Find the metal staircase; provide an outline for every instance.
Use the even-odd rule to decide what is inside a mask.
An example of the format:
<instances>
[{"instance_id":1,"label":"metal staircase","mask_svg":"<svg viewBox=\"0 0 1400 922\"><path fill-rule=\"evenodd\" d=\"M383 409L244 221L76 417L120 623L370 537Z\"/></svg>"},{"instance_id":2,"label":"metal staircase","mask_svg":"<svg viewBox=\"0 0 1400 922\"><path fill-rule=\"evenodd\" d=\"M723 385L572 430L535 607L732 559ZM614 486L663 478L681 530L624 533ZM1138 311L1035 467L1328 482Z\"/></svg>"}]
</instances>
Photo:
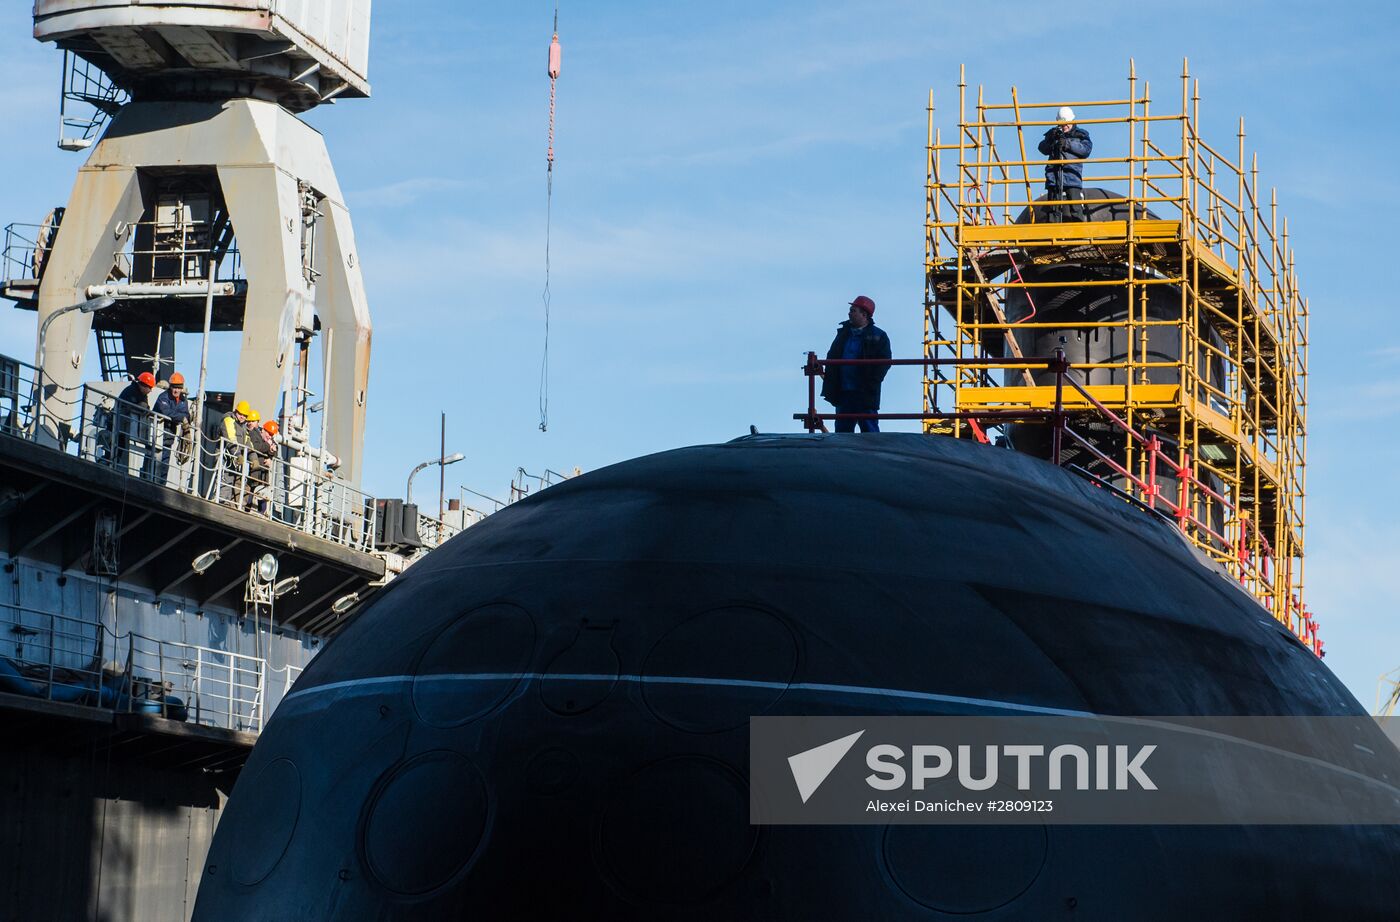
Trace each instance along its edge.
<instances>
[{"instance_id":1,"label":"metal staircase","mask_svg":"<svg viewBox=\"0 0 1400 922\"><path fill-rule=\"evenodd\" d=\"M64 51L63 89L60 104L60 132L58 147L68 151L80 151L89 148L107 121L130 100L128 93L115 85L104 71L72 52Z\"/></svg>"}]
</instances>

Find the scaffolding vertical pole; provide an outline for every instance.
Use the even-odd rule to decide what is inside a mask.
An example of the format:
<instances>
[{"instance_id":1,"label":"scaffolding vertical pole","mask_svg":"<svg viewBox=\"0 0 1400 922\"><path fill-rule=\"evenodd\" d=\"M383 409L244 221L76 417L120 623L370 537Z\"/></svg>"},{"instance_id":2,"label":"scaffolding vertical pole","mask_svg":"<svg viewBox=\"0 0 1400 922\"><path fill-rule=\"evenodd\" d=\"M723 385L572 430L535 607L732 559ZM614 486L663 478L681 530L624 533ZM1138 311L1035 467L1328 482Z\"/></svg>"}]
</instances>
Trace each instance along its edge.
<instances>
[{"instance_id":1,"label":"scaffolding vertical pole","mask_svg":"<svg viewBox=\"0 0 1400 922\"><path fill-rule=\"evenodd\" d=\"M1240 117L1238 124L1237 140L1236 201L1239 209L1233 224L1235 231L1235 269L1237 284L1235 291L1236 325L1239 344L1233 357L1236 367L1231 394L1232 409L1236 418L1236 427L1243 441L1245 437L1244 402L1244 369L1243 364L1246 339L1245 322L1245 296L1244 283L1245 273L1243 219L1244 193L1244 153L1245 131L1244 118Z\"/></svg>"},{"instance_id":2,"label":"scaffolding vertical pole","mask_svg":"<svg viewBox=\"0 0 1400 922\"><path fill-rule=\"evenodd\" d=\"M1124 386L1124 418L1131 429L1136 423L1134 392L1134 311L1137 255L1136 244L1136 203L1133 196L1136 160L1134 156L1137 111L1136 86L1137 78L1134 58L1130 58L1128 81L1128 137L1126 150L1128 186L1126 228L1127 271L1125 297L1127 311L1125 322L1126 365L1123 376ZM1125 438L1125 469L1129 471L1137 470L1140 480L1145 472L1134 459L1135 447L1133 438Z\"/></svg>"},{"instance_id":3,"label":"scaffolding vertical pole","mask_svg":"<svg viewBox=\"0 0 1400 922\"><path fill-rule=\"evenodd\" d=\"M1250 227L1250 292L1253 296L1254 316L1252 325L1254 337L1254 386L1252 396L1252 412L1257 421L1260 417L1259 384L1264 367L1263 355L1264 341L1264 291L1260 280L1259 209L1259 153L1254 153L1250 167L1249 221ZM1254 522L1254 557L1259 558L1263 555L1263 536L1259 529L1259 522ZM1261 475L1259 464L1254 464L1254 495L1260 495ZM1254 435L1254 445L1259 446L1263 441L1263 431Z\"/></svg>"},{"instance_id":4,"label":"scaffolding vertical pole","mask_svg":"<svg viewBox=\"0 0 1400 922\"><path fill-rule=\"evenodd\" d=\"M1188 415L1184 410L1196 397L1189 370L1194 361L1188 362L1192 343L1188 336L1190 258L1190 242L1192 238L1189 203L1191 166L1188 160L1189 64L1187 58L1183 58L1181 111L1179 116L1180 126L1180 149L1178 163L1180 174L1180 231L1178 243L1181 253L1180 314L1178 320L1178 375L1181 392L1180 401L1183 408L1178 414L1178 464L1185 465L1188 442Z\"/></svg>"},{"instance_id":5,"label":"scaffolding vertical pole","mask_svg":"<svg viewBox=\"0 0 1400 922\"><path fill-rule=\"evenodd\" d=\"M1201 198L1209 205L1209 193L1202 188L1200 169L1202 160L1199 142L1199 82L1192 77L1191 107L1186 122L1188 127L1191 201L1191 228L1192 252L1186 332L1192 347L1189 353L1195 399L1210 407L1210 371L1212 366L1208 335L1202 337L1201 324L1202 305L1201 264L1198 251L1207 238L1201 227L1209 228L1208 222L1201 219ZM1201 461L1201 411L1191 413L1191 431L1189 441L1193 458L1193 473L1209 463ZM1210 526L1213 498L1206 491L1196 491L1192 504L1192 516ZM1209 535L1205 535L1200 542L1204 545L1210 546ZM1197 502L1201 510L1197 514Z\"/></svg>"},{"instance_id":6,"label":"scaffolding vertical pole","mask_svg":"<svg viewBox=\"0 0 1400 922\"><path fill-rule=\"evenodd\" d=\"M1241 118L1238 156L1239 174L1237 178L1238 211L1237 218L1237 274L1239 285L1237 294L1240 316L1239 329L1240 347L1238 359L1239 369L1236 398L1247 429L1242 432L1242 441L1253 448L1257 457L1257 437L1260 421L1250 413L1248 398L1252 383L1257 381L1259 372L1259 344L1254 328L1258 311L1251 294L1250 242L1247 232L1248 214L1245 210L1248 199L1248 189L1244 143L1244 124ZM1264 512L1259 490L1260 481L1258 464L1254 464L1242 473L1241 491L1253 497L1249 507L1254 515L1251 524L1255 529ZM1254 557L1254 541L1250 531L1245 532L1246 557L1242 566L1247 570Z\"/></svg>"},{"instance_id":7,"label":"scaffolding vertical pole","mask_svg":"<svg viewBox=\"0 0 1400 922\"><path fill-rule=\"evenodd\" d=\"M1148 192L1152 185L1148 178L1153 160L1151 156L1150 130L1151 126L1150 107L1150 82L1144 82L1143 105L1142 145L1143 171L1140 184L1141 200L1149 199ZM1144 357L1144 366L1140 371L1141 383L1145 384L1149 382L1150 369L1145 366L1145 359L1149 354L1149 316L1148 308L1149 288L1143 284L1140 288L1140 314L1142 321L1139 338L1139 354ZM1136 204L1139 199L1130 195ZM1146 204L1141 206L1146 212Z\"/></svg>"},{"instance_id":8,"label":"scaffolding vertical pole","mask_svg":"<svg viewBox=\"0 0 1400 922\"><path fill-rule=\"evenodd\" d=\"M1034 206L1035 195L1032 189L1029 173L1029 164L1024 135L1024 129L1017 88L1012 85L1011 92L1013 110L1017 131L1019 152L1023 174L1026 196L1026 205L1027 211L1030 216L1030 223L1036 223L1036 216Z\"/></svg>"},{"instance_id":9,"label":"scaffolding vertical pole","mask_svg":"<svg viewBox=\"0 0 1400 922\"><path fill-rule=\"evenodd\" d=\"M935 242L938 266L946 266L950 260L956 261L958 254L956 231L949 233L950 222L944 217L944 208L952 204L944 177L943 157L946 146L942 140L941 129L935 127L933 167L934 183ZM955 362L958 355L959 320L958 305L959 293L954 285L952 306L939 305L935 289L934 307L937 357ZM932 367L935 378L935 405L939 404L937 397L939 387L947 388L949 397L956 407L958 370L954 363L952 379L943 369L947 366L941 365ZM944 333L942 325L945 319L951 319L954 328L951 334ZM951 248L951 255L944 255L943 248L945 244ZM949 318L942 318L940 310L947 310ZM950 225L956 229L956 220Z\"/></svg>"},{"instance_id":10,"label":"scaffolding vertical pole","mask_svg":"<svg viewBox=\"0 0 1400 922\"><path fill-rule=\"evenodd\" d=\"M937 243L937 232L934 226L935 215L934 164L934 94L930 88L927 107L927 119L925 213L924 241L925 245L924 340L924 357L937 359L938 349L932 342L937 333L936 303L933 276L933 271L938 250ZM937 365L924 365L923 412L928 415L937 405L936 380ZM926 421L925 432L929 428Z\"/></svg>"},{"instance_id":11,"label":"scaffolding vertical pole","mask_svg":"<svg viewBox=\"0 0 1400 922\"><path fill-rule=\"evenodd\" d=\"M1296 282L1290 242L1289 218L1284 217L1282 223L1282 245L1285 285L1285 317L1283 341L1279 344L1286 358L1277 364L1284 367L1291 366L1294 354ZM1283 511L1291 502L1291 484L1283 483L1278 492L1280 514L1276 516L1276 537L1273 545L1286 555L1288 581L1281 579L1278 593L1287 599L1292 572L1292 530ZM1291 395L1283 393L1284 375L1276 373L1274 396L1275 417L1278 421L1275 434L1276 457L1286 465L1291 459L1284 439L1289 411L1285 407L1285 396L1291 404ZM1285 569L1280 566L1280 576L1284 575Z\"/></svg>"},{"instance_id":12,"label":"scaffolding vertical pole","mask_svg":"<svg viewBox=\"0 0 1400 922\"><path fill-rule=\"evenodd\" d=\"M957 266L956 325L958 333L958 354L959 364L955 367L954 402L955 410L961 411L964 376L967 372L961 361L966 358L967 326L965 322L964 286L965 246L963 231L965 220L965 188L964 169L966 142L966 92L965 65L959 65L959 86L957 200L954 250ZM955 419L953 429L954 437L962 437L963 420Z\"/></svg>"},{"instance_id":13,"label":"scaffolding vertical pole","mask_svg":"<svg viewBox=\"0 0 1400 922\"><path fill-rule=\"evenodd\" d=\"M1289 567L1289 578L1281 594L1285 600L1290 599L1295 589L1295 580L1300 581L1302 577L1294 571L1296 551L1291 513L1295 497L1295 476L1301 475L1302 467L1296 452L1296 445L1291 436L1294 424L1294 395L1290 393L1280 393L1278 415L1280 419L1277 438L1280 444L1279 456L1284 462L1281 468L1284 472L1285 485L1281 492L1286 503L1277 517L1284 530L1284 540L1277 543L1288 553ZM1289 289L1290 293L1288 367L1294 372L1286 378L1282 375L1278 376L1281 391L1297 372L1301 354L1299 349L1300 319L1299 313L1301 304L1297 281L1294 255L1290 247L1288 254ZM1288 223L1285 219L1284 232L1288 238Z\"/></svg>"},{"instance_id":14,"label":"scaffolding vertical pole","mask_svg":"<svg viewBox=\"0 0 1400 922\"><path fill-rule=\"evenodd\" d=\"M1294 589L1300 596L1304 583L1301 526L1306 495L1305 482L1307 465L1306 444L1302 437L1306 429L1306 398L1308 381L1307 360L1309 309L1308 300L1300 295L1298 299L1296 367L1295 378L1296 383L1295 406L1291 443L1293 452L1293 463L1290 468L1294 475L1293 488L1297 506L1293 513L1299 523L1298 531L1291 536L1296 540L1291 541L1292 556L1298 560Z\"/></svg>"},{"instance_id":15,"label":"scaffolding vertical pole","mask_svg":"<svg viewBox=\"0 0 1400 922\"><path fill-rule=\"evenodd\" d=\"M990 177L989 157L982 154L983 139L988 133L986 114L984 103L984 86L979 84L977 94L976 159L974 186L976 191L979 210L977 224L992 224L990 188L988 184Z\"/></svg>"},{"instance_id":16,"label":"scaffolding vertical pole","mask_svg":"<svg viewBox=\"0 0 1400 922\"><path fill-rule=\"evenodd\" d=\"M1206 163L1200 145L1199 97L1199 78L1192 78L1192 107L1190 120L1191 153L1193 169L1193 238L1196 248L1203 246L1207 253L1212 252L1208 236L1211 231L1209 214L1212 208L1214 188L1213 161L1206 169L1206 182L1202 184L1199 170ZM1190 333L1198 346L1193 355L1205 357L1204 364L1199 357L1193 363L1199 378L1204 377L1205 388L1203 398L1209 408L1213 385L1211 342L1208 334L1203 337L1201 328L1203 293L1201 283L1201 259L1197 257L1192 260L1192 285ZM1193 443L1199 456L1201 439L1200 414L1193 414ZM1203 506L1209 511L1215 500L1206 493ZM1202 209L1206 212L1205 221L1201 220ZM1201 207L1201 198L1205 198L1205 208ZM1203 223L1206 231L1200 230Z\"/></svg>"}]
</instances>

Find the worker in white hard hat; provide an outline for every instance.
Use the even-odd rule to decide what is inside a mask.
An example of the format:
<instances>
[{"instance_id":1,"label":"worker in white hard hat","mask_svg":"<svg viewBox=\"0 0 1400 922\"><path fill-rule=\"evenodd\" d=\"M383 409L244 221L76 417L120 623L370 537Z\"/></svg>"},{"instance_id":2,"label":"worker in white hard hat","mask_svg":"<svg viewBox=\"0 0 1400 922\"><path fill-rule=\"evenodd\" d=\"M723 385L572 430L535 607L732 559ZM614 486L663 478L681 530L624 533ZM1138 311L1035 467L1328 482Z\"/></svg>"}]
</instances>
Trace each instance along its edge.
<instances>
[{"instance_id":1,"label":"worker in white hard hat","mask_svg":"<svg viewBox=\"0 0 1400 922\"><path fill-rule=\"evenodd\" d=\"M1071 220L1086 220L1083 202L1082 164L1074 161L1089 158L1093 145L1088 132L1075 124L1075 114L1069 106L1061 106L1057 114L1057 124L1048 129L1038 147L1039 151L1050 159L1046 167L1046 198L1056 203L1043 211L1050 221Z\"/></svg>"}]
</instances>

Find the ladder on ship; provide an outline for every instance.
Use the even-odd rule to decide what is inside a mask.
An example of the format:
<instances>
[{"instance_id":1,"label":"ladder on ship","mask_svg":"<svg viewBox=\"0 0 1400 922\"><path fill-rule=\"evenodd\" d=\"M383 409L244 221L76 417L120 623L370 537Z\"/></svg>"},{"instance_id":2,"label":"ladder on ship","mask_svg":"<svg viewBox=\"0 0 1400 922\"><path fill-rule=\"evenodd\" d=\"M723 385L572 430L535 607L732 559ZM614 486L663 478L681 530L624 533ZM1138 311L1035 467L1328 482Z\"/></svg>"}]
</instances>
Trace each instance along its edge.
<instances>
[{"instance_id":1,"label":"ladder on ship","mask_svg":"<svg viewBox=\"0 0 1400 922\"><path fill-rule=\"evenodd\" d=\"M119 381L125 376L127 369L124 342L121 332L117 330L97 330L98 354L102 380L107 381Z\"/></svg>"}]
</instances>

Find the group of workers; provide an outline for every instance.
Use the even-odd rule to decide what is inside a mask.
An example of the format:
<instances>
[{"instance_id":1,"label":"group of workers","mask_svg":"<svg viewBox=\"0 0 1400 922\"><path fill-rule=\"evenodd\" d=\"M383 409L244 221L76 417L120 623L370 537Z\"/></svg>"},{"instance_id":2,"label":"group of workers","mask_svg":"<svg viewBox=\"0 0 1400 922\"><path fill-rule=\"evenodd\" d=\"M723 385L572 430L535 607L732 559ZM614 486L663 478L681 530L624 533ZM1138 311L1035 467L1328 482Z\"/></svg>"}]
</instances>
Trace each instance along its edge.
<instances>
[{"instance_id":1,"label":"group of workers","mask_svg":"<svg viewBox=\"0 0 1400 922\"><path fill-rule=\"evenodd\" d=\"M146 446L141 472L142 478L165 484L168 477L172 451L182 435L190 439L194 422L183 374L173 373L152 407L149 394L159 386L153 372L142 372L119 394L114 418L115 458L129 465L133 444ZM228 414L210 412L205 422L204 435L222 451L228 446L238 446L247 452L251 488L244 505L265 510L266 500L262 497L270 480L270 460L278 455L279 423L274 420L262 421L260 413L244 401L239 401Z\"/></svg>"},{"instance_id":2,"label":"group of workers","mask_svg":"<svg viewBox=\"0 0 1400 922\"><path fill-rule=\"evenodd\" d=\"M248 464L248 488L243 497L243 505L247 509L266 513L268 504L267 494L270 481L271 459L278 455L279 424L274 420L262 421L260 413L249 405L247 401L239 401L230 412L219 420L212 420L210 426L223 449L228 445L239 445L246 453ZM235 497L220 497L232 501Z\"/></svg>"},{"instance_id":3,"label":"group of workers","mask_svg":"<svg viewBox=\"0 0 1400 922\"><path fill-rule=\"evenodd\" d=\"M277 453L277 440L280 430L277 420L262 421L260 413L249 405L247 401L240 401L216 426L217 435L230 443L244 446L255 454L265 458L275 457Z\"/></svg>"},{"instance_id":4,"label":"group of workers","mask_svg":"<svg viewBox=\"0 0 1400 922\"><path fill-rule=\"evenodd\" d=\"M828 364L824 371L821 395L836 410L835 430L838 434L854 432L857 424L862 432L879 432L879 410L882 384L890 368L891 350L888 335L872 323L876 305L869 296L861 295L849 302L847 320L841 323L827 355ZM1087 220L1084 202L1082 163L1092 153L1093 143L1087 131L1075 124L1075 114L1070 106L1059 107L1055 124L1047 130L1037 149L1048 158L1045 171L1045 200L1052 203L1037 210L1040 215L1051 222Z\"/></svg>"},{"instance_id":5,"label":"group of workers","mask_svg":"<svg viewBox=\"0 0 1400 922\"><path fill-rule=\"evenodd\" d=\"M153 372L142 372L118 395L114 424L116 439L114 459L129 463L133 443L147 445L141 471L142 477L164 482L168 475L172 448L179 430L189 426L190 408L185 392L185 379L180 373L171 374L167 387L157 398L153 411L161 418L155 434L149 428L149 395L158 386ZM157 439L161 448L156 450Z\"/></svg>"}]
</instances>

